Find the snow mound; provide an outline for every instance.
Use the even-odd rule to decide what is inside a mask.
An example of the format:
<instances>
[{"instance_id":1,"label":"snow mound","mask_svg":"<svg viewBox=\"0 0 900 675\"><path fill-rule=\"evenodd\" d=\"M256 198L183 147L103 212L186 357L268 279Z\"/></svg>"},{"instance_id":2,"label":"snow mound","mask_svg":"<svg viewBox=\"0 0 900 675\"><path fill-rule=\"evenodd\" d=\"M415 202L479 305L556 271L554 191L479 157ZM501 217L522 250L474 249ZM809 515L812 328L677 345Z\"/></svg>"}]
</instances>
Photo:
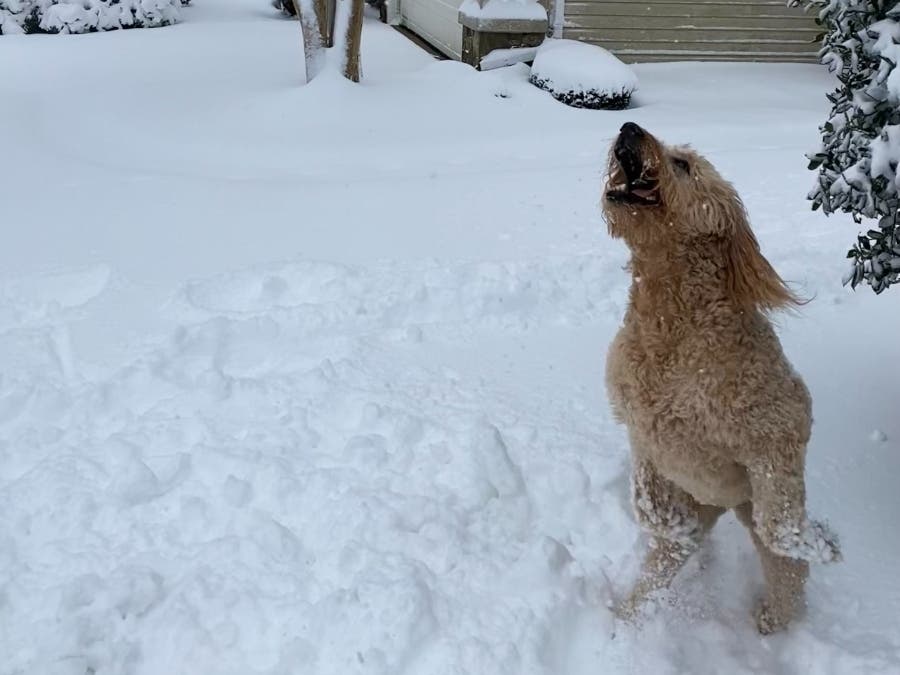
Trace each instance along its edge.
<instances>
[{"instance_id":1,"label":"snow mound","mask_svg":"<svg viewBox=\"0 0 900 675\"><path fill-rule=\"evenodd\" d=\"M0 0L0 35L30 33L72 34L131 28L167 26L176 22L180 19L180 6L188 4L189 0Z\"/></svg>"},{"instance_id":2,"label":"snow mound","mask_svg":"<svg viewBox=\"0 0 900 675\"><path fill-rule=\"evenodd\" d=\"M573 107L596 109L623 109L628 106L631 96L638 86L637 77L630 68L605 49L573 40L559 39L549 39L542 44L533 63L530 80L535 85L550 92L553 97Z\"/></svg>"}]
</instances>

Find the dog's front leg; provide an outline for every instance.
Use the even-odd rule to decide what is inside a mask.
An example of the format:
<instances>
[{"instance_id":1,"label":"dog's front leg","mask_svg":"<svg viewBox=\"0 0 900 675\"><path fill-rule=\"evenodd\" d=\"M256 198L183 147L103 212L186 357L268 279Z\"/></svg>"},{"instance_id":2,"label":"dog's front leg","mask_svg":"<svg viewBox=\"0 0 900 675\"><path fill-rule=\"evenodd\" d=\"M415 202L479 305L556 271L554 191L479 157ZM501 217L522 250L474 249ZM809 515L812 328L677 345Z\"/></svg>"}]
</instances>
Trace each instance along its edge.
<instances>
[{"instance_id":1,"label":"dog's front leg","mask_svg":"<svg viewBox=\"0 0 900 675\"><path fill-rule=\"evenodd\" d=\"M841 556L837 537L825 524L808 519L805 506L804 453L802 448L758 459L747 467L752 491L752 509L754 530L769 549L778 555L812 562L826 563L840 560Z\"/></svg>"},{"instance_id":2,"label":"dog's front leg","mask_svg":"<svg viewBox=\"0 0 900 675\"><path fill-rule=\"evenodd\" d=\"M640 460L636 464L633 476L633 504L638 522L647 531L653 535L650 548L644 559L640 576L629 595L617 605L616 614L623 619L631 619L646 599L654 592L668 587L678 572L697 549L706 533L710 530L725 509L700 504L688 493L659 474L650 461Z\"/></svg>"}]
</instances>

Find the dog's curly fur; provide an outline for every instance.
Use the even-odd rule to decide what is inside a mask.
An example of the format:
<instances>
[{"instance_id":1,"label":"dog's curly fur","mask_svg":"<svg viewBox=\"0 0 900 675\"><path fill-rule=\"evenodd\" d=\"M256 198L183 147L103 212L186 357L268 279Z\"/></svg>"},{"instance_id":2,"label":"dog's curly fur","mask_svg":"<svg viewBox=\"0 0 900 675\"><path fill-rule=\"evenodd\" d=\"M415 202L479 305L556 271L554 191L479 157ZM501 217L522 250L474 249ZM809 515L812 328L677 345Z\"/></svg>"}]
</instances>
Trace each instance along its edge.
<instances>
[{"instance_id":1,"label":"dog's curly fur","mask_svg":"<svg viewBox=\"0 0 900 675\"><path fill-rule=\"evenodd\" d=\"M759 630L765 634L784 628L802 604L809 562L839 559L837 540L820 524L806 519L804 465L812 421L810 396L801 378L794 372L767 317L767 312L799 303L761 253L739 196L706 159L687 147L668 147L635 125L627 125L611 152L602 209L611 235L625 240L631 252L632 283L626 316L607 356L607 389L614 413L628 428L632 451L634 508L640 525L654 537L637 585L619 607L620 616L631 616L651 592L667 586L722 513L731 508L749 529L763 566L768 589L756 616ZM620 153L627 126L631 167L623 165Z\"/></svg>"}]
</instances>

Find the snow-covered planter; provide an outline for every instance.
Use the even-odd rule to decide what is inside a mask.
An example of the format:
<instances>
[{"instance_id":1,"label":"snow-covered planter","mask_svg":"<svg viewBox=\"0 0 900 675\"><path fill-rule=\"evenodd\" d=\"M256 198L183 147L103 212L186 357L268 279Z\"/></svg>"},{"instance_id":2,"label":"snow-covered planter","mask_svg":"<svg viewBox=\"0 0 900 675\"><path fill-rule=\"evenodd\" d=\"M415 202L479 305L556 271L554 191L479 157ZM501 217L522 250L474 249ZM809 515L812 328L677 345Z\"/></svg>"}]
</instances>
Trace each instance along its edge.
<instances>
[{"instance_id":1,"label":"snow-covered planter","mask_svg":"<svg viewBox=\"0 0 900 675\"><path fill-rule=\"evenodd\" d=\"M547 9L536 0L465 0L459 8L458 19L463 28L461 61L482 70L497 66L497 61L506 61L515 54L511 62L518 62L530 52L532 59L535 50L546 37L548 25ZM487 59L493 53L493 59Z\"/></svg>"},{"instance_id":2,"label":"snow-covered planter","mask_svg":"<svg viewBox=\"0 0 900 675\"><path fill-rule=\"evenodd\" d=\"M181 7L188 4L191 0L0 0L0 35L23 33L43 33L62 34L83 33L130 28L155 27L173 24L179 20Z\"/></svg>"},{"instance_id":3,"label":"snow-covered planter","mask_svg":"<svg viewBox=\"0 0 900 675\"><path fill-rule=\"evenodd\" d=\"M629 106L631 97L638 85L637 77L630 68L605 49L573 40L561 39L547 39L539 48L532 67L530 80L535 85L547 91L556 99L572 107L598 109L623 109Z\"/></svg>"}]
</instances>

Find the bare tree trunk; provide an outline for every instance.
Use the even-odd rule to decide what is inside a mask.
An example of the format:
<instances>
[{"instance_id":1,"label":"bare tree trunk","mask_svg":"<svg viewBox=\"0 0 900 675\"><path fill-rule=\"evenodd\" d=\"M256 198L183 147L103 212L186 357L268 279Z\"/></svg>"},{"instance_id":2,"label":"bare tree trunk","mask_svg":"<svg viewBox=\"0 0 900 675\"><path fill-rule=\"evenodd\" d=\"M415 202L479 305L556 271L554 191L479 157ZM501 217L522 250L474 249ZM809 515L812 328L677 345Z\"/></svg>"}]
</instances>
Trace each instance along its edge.
<instances>
[{"instance_id":1,"label":"bare tree trunk","mask_svg":"<svg viewBox=\"0 0 900 675\"><path fill-rule=\"evenodd\" d=\"M326 0L292 0L301 28L304 50L306 76L308 83L322 70L325 55L324 50L328 43L328 26L326 18Z\"/></svg>"},{"instance_id":2,"label":"bare tree trunk","mask_svg":"<svg viewBox=\"0 0 900 675\"><path fill-rule=\"evenodd\" d=\"M354 82L359 82L362 74L360 62L361 38L364 10L364 0L339 0L351 3L349 22L347 28L344 75L348 79Z\"/></svg>"},{"instance_id":3,"label":"bare tree trunk","mask_svg":"<svg viewBox=\"0 0 900 675\"><path fill-rule=\"evenodd\" d=\"M324 46L329 48L333 46L334 40L333 34L334 30L334 0L313 0L314 9L319 29L320 37L321 41Z\"/></svg>"},{"instance_id":4,"label":"bare tree trunk","mask_svg":"<svg viewBox=\"0 0 900 675\"><path fill-rule=\"evenodd\" d=\"M340 68L342 75L353 82L359 82L361 78L360 53L362 28L364 9L364 0L336 0L335 22L334 31L335 42L334 46L338 53Z\"/></svg>"},{"instance_id":5,"label":"bare tree trunk","mask_svg":"<svg viewBox=\"0 0 900 675\"><path fill-rule=\"evenodd\" d=\"M360 53L362 28L364 12L364 0L292 0L300 21L303 38L307 78L307 83L319 74L327 61L331 68L337 66L343 76L354 82L359 82L361 78ZM326 59L325 49L334 47L335 53L331 59Z\"/></svg>"}]
</instances>

